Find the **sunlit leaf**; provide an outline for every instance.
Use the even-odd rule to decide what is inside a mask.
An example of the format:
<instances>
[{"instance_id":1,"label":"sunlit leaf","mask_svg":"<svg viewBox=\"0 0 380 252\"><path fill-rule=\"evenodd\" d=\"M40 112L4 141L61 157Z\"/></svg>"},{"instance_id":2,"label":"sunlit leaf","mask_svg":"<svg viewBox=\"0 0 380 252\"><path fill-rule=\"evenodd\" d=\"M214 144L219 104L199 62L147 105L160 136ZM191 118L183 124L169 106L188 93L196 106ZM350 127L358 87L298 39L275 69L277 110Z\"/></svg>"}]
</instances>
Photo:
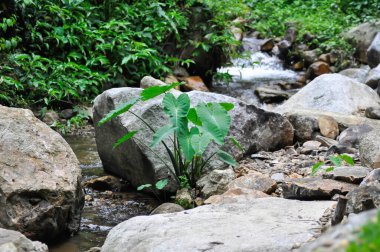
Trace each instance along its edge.
<instances>
[{"instance_id":1,"label":"sunlit leaf","mask_svg":"<svg viewBox=\"0 0 380 252\"><path fill-rule=\"evenodd\" d=\"M132 106L136 104L139 99L140 98L135 98L131 100L118 107L117 109L113 110L110 112L98 122L98 126L99 126L123 113L127 112Z\"/></svg>"},{"instance_id":2,"label":"sunlit leaf","mask_svg":"<svg viewBox=\"0 0 380 252\"><path fill-rule=\"evenodd\" d=\"M177 128L172 125L166 125L162 127L153 135L153 140L151 146L151 147L155 147L164 139L174 132Z\"/></svg>"},{"instance_id":3,"label":"sunlit leaf","mask_svg":"<svg viewBox=\"0 0 380 252\"><path fill-rule=\"evenodd\" d=\"M164 93L177 86L181 85L181 83L173 83L173 84L161 86L153 86L143 90L140 95L143 101L146 101L153 98L158 96Z\"/></svg>"},{"instance_id":4,"label":"sunlit leaf","mask_svg":"<svg viewBox=\"0 0 380 252\"><path fill-rule=\"evenodd\" d=\"M338 156L330 156L329 158L334 165L338 167L340 167L342 164L342 159Z\"/></svg>"},{"instance_id":5,"label":"sunlit leaf","mask_svg":"<svg viewBox=\"0 0 380 252\"><path fill-rule=\"evenodd\" d=\"M146 188L149 188L153 186L150 184L145 184L143 185L139 185L141 186L137 187L137 190L140 191Z\"/></svg>"},{"instance_id":6,"label":"sunlit leaf","mask_svg":"<svg viewBox=\"0 0 380 252\"><path fill-rule=\"evenodd\" d=\"M238 166L238 164L234 158L228 153L221 150L219 150L217 154L220 160L227 164L232 166L234 167Z\"/></svg>"},{"instance_id":7,"label":"sunlit leaf","mask_svg":"<svg viewBox=\"0 0 380 252\"><path fill-rule=\"evenodd\" d=\"M230 139L235 146L242 152L246 152L245 151L241 144L232 136L230 136Z\"/></svg>"},{"instance_id":8,"label":"sunlit leaf","mask_svg":"<svg viewBox=\"0 0 380 252\"><path fill-rule=\"evenodd\" d=\"M115 148L119 146L119 145L132 138L138 131L132 131L126 134L122 137L116 141L116 142L113 146L113 148Z\"/></svg>"},{"instance_id":9,"label":"sunlit leaf","mask_svg":"<svg viewBox=\"0 0 380 252\"><path fill-rule=\"evenodd\" d=\"M155 185L155 186L158 190L162 190L168 183L168 179L162 179L164 180L159 180Z\"/></svg>"},{"instance_id":10,"label":"sunlit leaf","mask_svg":"<svg viewBox=\"0 0 380 252\"><path fill-rule=\"evenodd\" d=\"M352 166L355 164L355 163L352 157L346 154L342 154L338 156L348 164Z\"/></svg>"},{"instance_id":11,"label":"sunlit leaf","mask_svg":"<svg viewBox=\"0 0 380 252\"><path fill-rule=\"evenodd\" d=\"M311 175L313 175L317 173L321 168L324 163L322 162L316 162L318 163L314 164L311 170Z\"/></svg>"},{"instance_id":12,"label":"sunlit leaf","mask_svg":"<svg viewBox=\"0 0 380 252\"><path fill-rule=\"evenodd\" d=\"M324 171L329 172L330 172L334 170L334 167L329 167Z\"/></svg>"},{"instance_id":13,"label":"sunlit leaf","mask_svg":"<svg viewBox=\"0 0 380 252\"><path fill-rule=\"evenodd\" d=\"M189 112L188 113L187 117L189 120L190 121L194 124L198 126L202 126L202 123L199 117L198 116L195 108L190 108Z\"/></svg>"},{"instance_id":14,"label":"sunlit leaf","mask_svg":"<svg viewBox=\"0 0 380 252\"><path fill-rule=\"evenodd\" d=\"M234 104L232 103L225 103L221 102L223 103L218 103L227 111L229 111L233 109L234 108Z\"/></svg>"}]
</instances>

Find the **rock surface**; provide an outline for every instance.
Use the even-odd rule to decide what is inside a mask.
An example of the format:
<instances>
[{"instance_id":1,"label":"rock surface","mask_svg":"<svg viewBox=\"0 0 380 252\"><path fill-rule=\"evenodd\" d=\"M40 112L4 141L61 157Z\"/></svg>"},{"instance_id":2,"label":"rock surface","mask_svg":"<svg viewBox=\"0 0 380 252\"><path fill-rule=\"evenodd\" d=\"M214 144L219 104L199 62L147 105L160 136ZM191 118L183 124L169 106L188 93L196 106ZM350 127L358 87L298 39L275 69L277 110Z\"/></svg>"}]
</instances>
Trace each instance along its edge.
<instances>
[{"instance_id":1,"label":"rock surface","mask_svg":"<svg viewBox=\"0 0 380 252\"><path fill-rule=\"evenodd\" d=\"M159 215L135 217L118 225L110 231L102 248L102 252L137 251L215 251L226 252L257 251L280 252L289 251L308 241L320 232L321 225L319 221L327 209L331 208L334 202L328 201L311 202L293 201L271 197L256 199L246 203L241 203L218 205L208 205L178 213Z\"/></svg>"},{"instance_id":2,"label":"rock surface","mask_svg":"<svg viewBox=\"0 0 380 252\"><path fill-rule=\"evenodd\" d=\"M277 187L277 182L272 179L268 176L260 173L258 172L249 172L248 174L237 178L228 184L227 188L231 190L231 189L235 189L242 188L251 189L263 192L267 194L271 194L275 191Z\"/></svg>"},{"instance_id":3,"label":"rock surface","mask_svg":"<svg viewBox=\"0 0 380 252\"><path fill-rule=\"evenodd\" d=\"M364 83L373 89L375 89L377 88L379 83L380 83L380 65L370 70L367 77L366 78L365 82L362 83Z\"/></svg>"},{"instance_id":4,"label":"rock surface","mask_svg":"<svg viewBox=\"0 0 380 252\"><path fill-rule=\"evenodd\" d=\"M61 136L35 117L31 111L0 106L0 227L19 231L30 238L50 242L59 237L72 234L79 229L80 216L83 205L83 192L80 184L81 172L77 158L70 147Z\"/></svg>"},{"instance_id":5,"label":"rock surface","mask_svg":"<svg viewBox=\"0 0 380 252\"><path fill-rule=\"evenodd\" d=\"M374 168L380 168L380 129L374 129L366 134L365 136L360 139L359 144L360 159L362 163L363 164L369 167Z\"/></svg>"},{"instance_id":6,"label":"rock surface","mask_svg":"<svg viewBox=\"0 0 380 252\"><path fill-rule=\"evenodd\" d=\"M22 234L19 232L11 230L8 230L0 228L0 251L5 252L47 252L49 251L47 245L37 241L32 241L27 238Z\"/></svg>"},{"instance_id":7,"label":"rock surface","mask_svg":"<svg viewBox=\"0 0 380 252\"><path fill-rule=\"evenodd\" d=\"M378 32L372 41L371 45L370 46L367 51L367 61L369 66L373 68L379 65L380 61L380 32Z\"/></svg>"},{"instance_id":8,"label":"rock surface","mask_svg":"<svg viewBox=\"0 0 380 252\"><path fill-rule=\"evenodd\" d=\"M346 76L355 80L361 83L365 83L366 81L367 76L369 71L369 69L363 68L351 68L343 70L342 71L338 73L345 76Z\"/></svg>"},{"instance_id":9,"label":"rock surface","mask_svg":"<svg viewBox=\"0 0 380 252\"><path fill-rule=\"evenodd\" d=\"M280 112L287 112L299 109L313 109L321 111L325 111L339 113L349 115L357 113L371 106L378 106L380 102L380 99L376 92L367 86L352 79L338 74L325 74L315 79L284 103L276 109Z\"/></svg>"},{"instance_id":10,"label":"rock surface","mask_svg":"<svg viewBox=\"0 0 380 252\"><path fill-rule=\"evenodd\" d=\"M225 192L227 189L227 185L235 178L235 174L233 170L231 169L228 169L224 170L214 170L212 171L208 174L197 181L197 187L201 188L201 193L207 198L213 195L221 194Z\"/></svg>"},{"instance_id":11,"label":"rock surface","mask_svg":"<svg viewBox=\"0 0 380 252\"><path fill-rule=\"evenodd\" d=\"M379 120L380 120L380 107L368 107L365 111L365 116L368 118Z\"/></svg>"},{"instance_id":12,"label":"rock surface","mask_svg":"<svg viewBox=\"0 0 380 252\"><path fill-rule=\"evenodd\" d=\"M163 203L152 211L150 215L163 214L178 212L185 210L183 207L177 204L171 203Z\"/></svg>"},{"instance_id":13,"label":"rock surface","mask_svg":"<svg viewBox=\"0 0 380 252\"><path fill-rule=\"evenodd\" d=\"M95 128L96 134L96 140L100 157L106 170L130 181L134 187L148 183L153 183L158 180L168 178L168 169L156 155L139 142L132 139L112 151L112 145L121 137L129 131L140 130L136 137L146 142L152 140L152 133L141 121L128 114L124 114L101 126ZM261 150L274 150L293 143L293 128L287 119L278 114L262 110L252 105L248 105L233 98L218 94L205 92L193 91L188 93L193 106L202 102L234 102L235 108L230 112L232 120L230 134L236 138L249 153ZM94 125L110 111L114 109L122 103L137 97L142 90L137 88L118 88L107 90L95 99L94 110ZM160 107L162 96L134 106L132 110L157 129L169 121ZM225 146L235 157L239 157L241 153L232 143ZM163 148L157 148L158 153L164 160L169 160ZM223 164L219 162L211 162L211 169L220 168ZM174 181L165 188L170 191L175 191ZM181 93L172 91L177 95Z\"/></svg>"},{"instance_id":14,"label":"rock surface","mask_svg":"<svg viewBox=\"0 0 380 252\"><path fill-rule=\"evenodd\" d=\"M362 185L348 193L346 197L348 198L346 213L358 213L380 207L380 184L379 180L374 182L370 182Z\"/></svg>"},{"instance_id":15,"label":"rock surface","mask_svg":"<svg viewBox=\"0 0 380 252\"><path fill-rule=\"evenodd\" d=\"M253 200L253 199L260 198L269 197L269 195L260 191L251 189L243 188L233 188L235 189L230 189L221 195L214 195L208 198L204 203L207 204L225 204L238 203L242 203Z\"/></svg>"},{"instance_id":16,"label":"rock surface","mask_svg":"<svg viewBox=\"0 0 380 252\"><path fill-rule=\"evenodd\" d=\"M330 116L320 116L318 120L318 124L320 131L322 135L329 138L334 139L339 135L339 129L338 124L334 118Z\"/></svg>"},{"instance_id":17,"label":"rock surface","mask_svg":"<svg viewBox=\"0 0 380 252\"><path fill-rule=\"evenodd\" d=\"M323 178L332 179L355 184L360 184L366 176L370 173L371 169L367 168L368 167L354 166L342 166L340 167L335 167L333 171L326 173L323 174Z\"/></svg>"}]
</instances>

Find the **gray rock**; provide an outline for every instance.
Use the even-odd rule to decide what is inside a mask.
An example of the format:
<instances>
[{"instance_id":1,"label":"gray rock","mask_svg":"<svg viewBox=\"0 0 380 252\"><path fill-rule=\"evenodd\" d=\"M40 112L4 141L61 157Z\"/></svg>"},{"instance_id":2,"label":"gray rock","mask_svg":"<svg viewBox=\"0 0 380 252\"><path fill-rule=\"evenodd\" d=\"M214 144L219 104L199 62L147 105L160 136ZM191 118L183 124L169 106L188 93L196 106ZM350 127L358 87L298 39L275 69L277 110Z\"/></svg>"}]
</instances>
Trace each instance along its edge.
<instances>
[{"instance_id":1,"label":"gray rock","mask_svg":"<svg viewBox=\"0 0 380 252\"><path fill-rule=\"evenodd\" d=\"M344 146L358 148L359 146L359 140L365 136L366 134L374 129L373 127L367 124L362 124L358 125L352 126L346 129L339 135L338 140L339 145Z\"/></svg>"},{"instance_id":2,"label":"gray rock","mask_svg":"<svg viewBox=\"0 0 380 252\"><path fill-rule=\"evenodd\" d=\"M279 112L288 112L299 109L312 109L331 112L340 113L345 115L349 115L357 113L361 110L371 106L378 106L380 102L380 98L375 91L365 85L345 76L338 74L325 74L315 79L307 85L276 109Z\"/></svg>"},{"instance_id":3,"label":"gray rock","mask_svg":"<svg viewBox=\"0 0 380 252\"><path fill-rule=\"evenodd\" d=\"M290 179L286 181L281 185L283 190L283 197L289 199L312 200L328 200L332 198L336 194L346 194L357 187L357 185L352 184L335 180L327 179L323 179L319 177L310 177L308 178Z\"/></svg>"},{"instance_id":4,"label":"gray rock","mask_svg":"<svg viewBox=\"0 0 380 252\"><path fill-rule=\"evenodd\" d=\"M281 90L277 90L269 88L262 87L258 87L255 91L259 97L261 101L265 102L266 103L280 102L289 98L290 96L289 92Z\"/></svg>"},{"instance_id":5,"label":"gray rock","mask_svg":"<svg viewBox=\"0 0 380 252\"><path fill-rule=\"evenodd\" d=\"M152 211L150 215L163 214L178 212L185 210L183 207L177 204L171 203L163 203Z\"/></svg>"},{"instance_id":6,"label":"gray rock","mask_svg":"<svg viewBox=\"0 0 380 252\"><path fill-rule=\"evenodd\" d=\"M364 83L373 89L376 89L378 86L380 82L380 65L370 70L366 79Z\"/></svg>"},{"instance_id":7,"label":"gray rock","mask_svg":"<svg viewBox=\"0 0 380 252\"><path fill-rule=\"evenodd\" d=\"M337 122L333 117L329 116L322 116L318 118L318 124L321 134L326 137L333 139L337 139L336 138L339 134L339 127Z\"/></svg>"},{"instance_id":8,"label":"gray rock","mask_svg":"<svg viewBox=\"0 0 380 252\"><path fill-rule=\"evenodd\" d=\"M42 119L42 121L48 125L52 125L54 122L59 121L60 117L59 117L58 113L52 110L47 110Z\"/></svg>"},{"instance_id":9,"label":"gray rock","mask_svg":"<svg viewBox=\"0 0 380 252\"><path fill-rule=\"evenodd\" d=\"M228 189L232 189L241 188L251 189L261 191L267 194L271 194L275 191L277 187L277 182L272 179L268 176L260 173L258 172L249 172L248 174L237 178L228 184Z\"/></svg>"},{"instance_id":10,"label":"gray rock","mask_svg":"<svg viewBox=\"0 0 380 252\"><path fill-rule=\"evenodd\" d=\"M346 213L358 213L369 210L375 208L380 208L380 184L379 180L374 182L369 182L363 185L361 185L357 188L349 192L346 196L348 199Z\"/></svg>"},{"instance_id":11,"label":"gray rock","mask_svg":"<svg viewBox=\"0 0 380 252\"><path fill-rule=\"evenodd\" d=\"M372 41L371 45L370 46L367 51L367 61L369 66L373 68L379 65L380 61L380 33L378 32Z\"/></svg>"},{"instance_id":12,"label":"gray rock","mask_svg":"<svg viewBox=\"0 0 380 252\"><path fill-rule=\"evenodd\" d=\"M74 115L74 110L72 109L65 109L60 112L60 117L64 119L69 119L73 117Z\"/></svg>"},{"instance_id":13,"label":"gray rock","mask_svg":"<svg viewBox=\"0 0 380 252\"><path fill-rule=\"evenodd\" d=\"M308 241L320 233L321 225L319 221L327 209L331 208L334 203L330 201L307 202L286 200L281 198L268 197L253 200L247 203L241 203L201 206L194 209L172 214L134 217L118 225L111 230L102 248L102 252L137 251L135 252L153 251L157 252L162 251L214 251L227 252L255 251L282 252L289 251Z\"/></svg>"},{"instance_id":14,"label":"gray rock","mask_svg":"<svg viewBox=\"0 0 380 252\"><path fill-rule=\"evenodd\" d=\"M243 188L233 188L235 189L230 189L221 195L214 195L208 198L204 203L207 204L222 204L241 203L246 203L255 199L259 198L270 197L269 195L261 191L251 189Z\"/></svg>"},{"instance_id":15,"label":"gray rock","mask_svg":"<svg viewBox=\"0 0 380 252\"><path fill-rule=\"evenodd\" d=\"M162 81L157 79L156 79L150 76L146 76L142 78L140 82L140 87L144 89L154 86L163 86L167 84Z\"/></svg>"},{"instance_id":16,"label":"gray rock","mask_svg":"<svg viewBox=\"0 0 380 252\"><path fill-rule=\"evenodd\" d=\"M361 183L360 186L363 186L371 182L380 182L380 169L375 169L371 171L365 178Z\"/></svg>"},{"instance_id":17,"label":"gray rock","mask_svg":"<svg viewBox=\"0 0 380 252\"><path fill-rule=\"evenodd\" d=\"M225 192L227 189L227 185L235 178L235 174L233 170L231 169L228 169L224 170L214 170L212 171L208 174L197 181L197 187L201 188L201 193L207 198L213 195L221 194Z\"/></svg>"},{"instance_id":18,"label":"gray rock","mask_svg":"<svg viewBox=\"0 0 380 252\"><path fill-rule=\"evenodd\" d=\"M49 251L47 245L37 241L32 241L27 238L22 234L19 232L11 230L8 230L0 228L0 251L3 252L47 252Z\"/></svg>"},{"instance_id":19,"label":"gray rock","mask_svg":"<svg viewBox=\"0 0 380 252\"><path fill-rule=\"evenodd\" d=\"M317 61L318 59L319 54L319 50L315 49L315 50L304 51L300 51L300 56L301 58L304 62L306 66L308 66Z\"/></svg>"},{"instance_id":20,"label":"gray rock","mask_svg":"<svg viewBox=\"0 0 380 252\"><path fill-rule=\"evenodd\" d=\"M112 149L112 145L121 137L129 131L140 130L136 137L148 144L152 136L152 132L137 118L129 114L124 114L99 127L95 127L97 145L99 154L105 169L131 182L133 186L154 182L161 179L168 178L169 174L168 169L156 155L140 142L133 140L128 141L116 149ZM261 150L274 150L293 143L293 128L287 119L278 114L262 110L252 105L248 105L233 98L218 94L194 91L188 93L193 106L202 102L234 102L235 108L230 112L232 119L230 134L236 138L247 151L247 154ZM110 111L114 109L122 103L137 97L143 89L136 88L119 88L107 90L95 99L94 110L94 125ZM161 107L162 96L137 105L131 110L157 129L169 122ZM237 158L241 157L241 152L230 143L223 147L228 150ZM164 148L157 148L158 155L170 163ZM211 169L222 168L223 164L215 160L210 164ZM175 191L176 186L172 180L165 189L169 191ZM208 153L211 153L214 147L210 146ZM172 92L176 95L180 94L179 90Z\"/></svg>"},{"instance_id":21,"label":"gray rock","mask_svg":"<svg viewBox=\"0 0 380 252\"><path fill-rule=\"evenodd\" d=\"M271 178L272 179L278 183L281 183L285 181L285 177L284 173L276 173L272 175Z\"/></svg>"},{"instance_id":22,"label":"gray rock","mask_svg":"<svg viewBox=\"0 0 380 252\"><path fill-rule=\"evenodd\" d=\"M380 21L376 21L378 22L369 22L361 24L356 27L355 27L348 32L343 35L348 39L350 43L354 45L356 49L355 56L359 61L363 63L367 63L367 51L371 44L378 31L380 30Z\"/></svg>"},{"instance_id":23,"label":"gray rock","mask_svg":"<svg viewBox=\"0 0 380 252\"><path fill-rule=\"evenodd\" d=\"M369 118L374 119L380 120L380 107L370 107L365 110L365 116Z\"/></svg>"},{"instance_id":24,"label":"gray rock","mask_svg":"<svg viewBox=\"0 0 380 252\"><path fill-rule=\"evenodd\" d=\"M358 231L363 226L369 222L375 220L379 210L372 210L356 215L350 215L348 219L347 223L335 226L311 243L303 245L300 250L302 252L345 252L347 247L350 242L358 238Z\"/></svg>"},{"instance_id":25,"label":"gray rock","mask_svg":"<svg viewBox=\"0 0 380 252\"><path fill-rule=\"evenodd\" d=\"M84 201L83 192L80 184L81 180L81 171L78 160L70 147L61 136L35 117L31 111L22 109L11 108L0 106L0 210L0 228L14 229L21 232L30 238L50 242L65 235L70 235L79 229L80 216Z\"/></svg>"},{"instance_id":26,"label":"gray rock","mask_svg":"<svg viewBox=\"0 0 380 252\"><path fill-rule=\"evenodd\" d=\"M340 167L335 167L333 171L329 172L323 174L323 178L337 180L349 183L358 184L360 184L366 176L370 173L371 169L367 168L368 167L354 166L344 166Z\"/></svg>"},{"instance_id":27,"label":"gray rock","mask_svg":"<svg viewBox=\"0 0 380 252\"><path fill-rule=\"evenodd\" d=\"M360 139L359 146L360 160L362 164L372 168L380 168L380 129L374 129L366 134L365 136Z\"/></svg>"},{"instance_id":28,"label":"gray rock","mask_svg":"<svg viewBox=\"0 0 380 252\"><path fill-rule=\"evenodd\" d=\"M291 123L293 125L294 129L295 140L300 141L298 142L303 142L314 139L314 138L317 134L319 132L318 119L317 117L304 116L299 114L291 114L287 115L288 119Z\"/></svg>"},{"instance_id":29,"label":"gray rock","mask_svg":"<svg viewBox=\"0 0 380 252\"><path fill-rule=\"evenodd\" d=\"M366 81L369 70L370 69L362 68L350 68L348 69L342 70L339 74L346 76L355 80L361 83L365 83Z\"/></svg>"}]
</instances>

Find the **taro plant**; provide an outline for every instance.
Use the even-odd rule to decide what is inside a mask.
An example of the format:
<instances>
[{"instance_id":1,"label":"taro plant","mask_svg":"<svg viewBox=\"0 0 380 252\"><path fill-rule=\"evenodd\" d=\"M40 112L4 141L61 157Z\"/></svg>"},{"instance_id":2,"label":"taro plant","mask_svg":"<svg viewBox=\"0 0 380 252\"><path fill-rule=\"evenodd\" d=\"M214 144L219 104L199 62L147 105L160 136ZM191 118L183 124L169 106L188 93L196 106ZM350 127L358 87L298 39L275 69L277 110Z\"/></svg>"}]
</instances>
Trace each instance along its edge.
<instances>
[{"instance_id":1,"label":"taro plant","mask_svg":"<svg viewBox=\"0 0 380 252\"><path fill-rule=\"evenodd\" d=\"M175 82L174 84L163 86L154 86L142 91L139 97L129 101L107 114L97 125L101 125L123 113L127 113L138 118L152 131L153 137L150 145L147 144L135 137L138 131L130 131L114 144L114 148L128 140L133 138L151 151L164 163L168 170L177 182L178 187L185 187L189 186L194 188L197 180L206 166L213 157L217 157L222 161L231 166L236 166L238 162L228 153L219 148L212 153L205 152L210 143L214 143L218 146L223 145L228 138L242 151L242 147L234 138L228 135L230 129L231 119L229 112L235 106L231 103L208 103L200 102L195 107L191 107L189 96L185 93L180 94L178 97L167 91L181 84ZM162 102L163 111L169 118L169 123L161 128L156 129L137 114L130 110L137 102L144 102L160 95L164 94ZM160 143L164 147L171 161L171 166L159 155L155 149ZM150 187L154 190L164 188L168 182L167 179L156 182L155 188L150 184L140 186L139 189ZM168 139L172 144L170 148L164 140Z\"/></svg>"},{"instance_id":2,"label":"taro plant","mask_svg":"<svg viewBox=\"0 0 380 252\"><path fill-rule=\"evenodd\" d=\"M335 155L329 156L329 161L331 161L335 166L336 167L340 167L345 163L351 166L355 165L354 164L354 161L352 157L346 154L337 154L339 155ZM323 165L327 162L320 161L313 165L312 169L311 170L311 175L315 175L317 172L323 168ZM330 172L334 170L334 168L335 167L331 166L327 168L326 167L325 172Z\"/></svg>"}]
</instances>

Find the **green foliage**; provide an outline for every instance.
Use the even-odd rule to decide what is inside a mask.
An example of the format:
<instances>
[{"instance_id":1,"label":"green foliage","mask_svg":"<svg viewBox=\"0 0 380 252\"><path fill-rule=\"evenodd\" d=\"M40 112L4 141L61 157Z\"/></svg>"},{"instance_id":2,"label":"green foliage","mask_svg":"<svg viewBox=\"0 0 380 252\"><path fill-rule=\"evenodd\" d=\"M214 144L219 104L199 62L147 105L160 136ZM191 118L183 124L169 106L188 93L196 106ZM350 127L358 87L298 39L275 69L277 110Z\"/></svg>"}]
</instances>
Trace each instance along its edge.
<instances>
[{"instance_id":1,"label":"green foliage","mask_svg":"<svg viewBox=\"0 0 380 252\"><path fill-rule=\"evenodd\" d=\"M354 161L352 157L346 154L341 154L337 155L329 156L329 160L335 165L335 167L339 167L343 165L343 163L345 163L351 166L355 165L354 164ZM320 161L313 165L311 169L311 175L315 175L319 170L321 170L325 162ZM325 171L326 172L330 172L334 170L334 167L330 166L331 167L326 168Z\"/></svg>"},{"instance_id":2,"label":"green foliage","mask_svg":"<svg viewBox=\"0 0 380 252\"><path fill-rule=\"evenodd\" d=\"M190 107L190 100L188 95L184 93L180 95L176 98L172 93L166 93L168 91L177 85L167 85L159 88L151 87L143 91L138 98L112 111L101 120L98 125L100 125L123 113L129 112L131 116L135 116L145 124L153 133L153 138L150 147L136 137L135 138L136 131L130 132L117 141L115 147L129 139L133 138L153 151L160 160L168 167L169 171L175 178L179 187L195 187L197 179L201 176L203 169L208 163L212 156L217 156L222 161L229 165L235 166L238 164L231 155L220 149L206 157L206 150L209 144L213 142L218 145L223 145L229 132L231 122L231 118L228 112L233 108L233 104L225 103L200 103L194 107ZM169 118L170 123L156 130L142 118L129 110L138 100L147 100L164 93L165 94L162 101L163 111ZM163 144L171 160L171 167L151 148L156 147L159 143ZM165 142L166 138L174 144L171 150ZM242 149L240 145L233 137L229 138L238 146ZM151 185L145 185L138 187L142 189L152 186ZM164 188L160 185L156 189Z\"/></svg>"},{"instance_id":3,"label":"green foliage","mask_svg":"<svg viewBox=\"0 0 380 252\"><path fill-rule=\"evenodd\" d=\"M380 212L379 212L375 221L370 222L362 227L356 240L355 241L351 241L348 247L346 248L346 252L375 252L380 251Z\"/></svg>"}]
</instances>

